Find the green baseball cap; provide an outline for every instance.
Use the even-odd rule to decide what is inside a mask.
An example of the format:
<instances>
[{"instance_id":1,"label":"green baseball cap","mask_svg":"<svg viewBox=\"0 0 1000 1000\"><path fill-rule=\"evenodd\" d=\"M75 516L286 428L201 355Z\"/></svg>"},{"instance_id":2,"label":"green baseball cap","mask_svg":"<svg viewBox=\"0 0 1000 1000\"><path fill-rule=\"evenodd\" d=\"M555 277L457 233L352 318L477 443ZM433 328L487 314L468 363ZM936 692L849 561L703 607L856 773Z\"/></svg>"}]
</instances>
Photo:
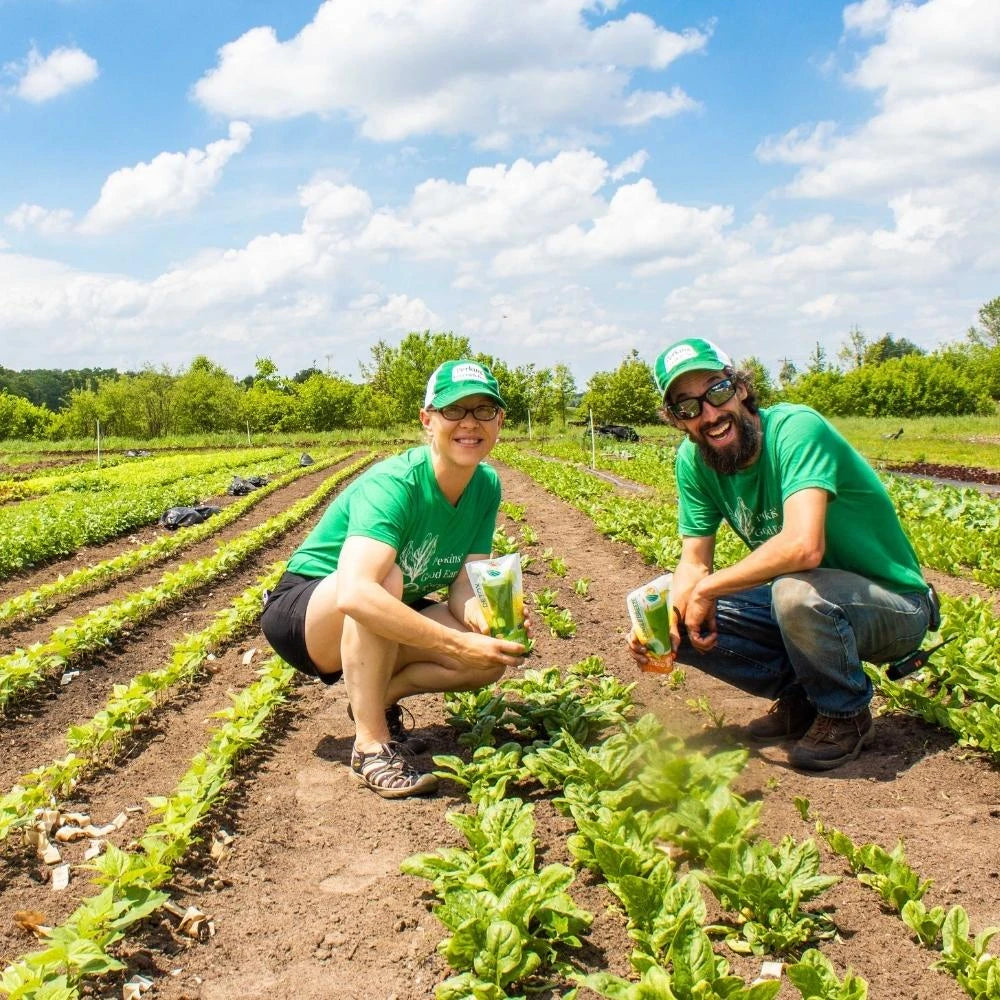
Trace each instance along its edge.
<instances>
[{"instance_id":1,"label":"green baseball cap","mask_svg":"<svg viewBox=\"0 0 1000 1000\"><path fill-rule=\"evenodd\" d=\"M682 375L692 371L713 371L734 367L731 358L720 348L709 340L700 338L686 338L673 343L657 357L654 366L654 376L659 393L664 397L673 381Z\"/></svg>"},{"instance_id":2,"label":"green baseball cap","mask_svg":"<svg viewBox=\"0 0 1000 1000\"><path fill-rule=\"evenodd\" d=\"M507 405L500 393L498 382L488 367L478 362L469 360L455 360L445 362L436 369L428 381L424 403L425 408L440 409L468 396L477 395L485 395L506 411Z\"/></svg>"}]
</instances>

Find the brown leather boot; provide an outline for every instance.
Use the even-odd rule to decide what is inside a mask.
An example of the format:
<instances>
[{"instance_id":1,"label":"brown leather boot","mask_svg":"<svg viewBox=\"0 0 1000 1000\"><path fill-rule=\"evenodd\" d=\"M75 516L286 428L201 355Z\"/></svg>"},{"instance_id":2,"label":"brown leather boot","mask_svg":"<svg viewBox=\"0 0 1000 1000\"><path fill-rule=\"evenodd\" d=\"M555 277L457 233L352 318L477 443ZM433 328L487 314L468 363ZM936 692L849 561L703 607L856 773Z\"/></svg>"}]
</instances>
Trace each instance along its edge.
<instances>
[{"instance_id":1,"label":"brown leather boot","mask_svg":"<svg viewBox=\"0 0 1000 1000\"><path fill-rule=\"evenodd\" d=\"M751 721L746 728L750 738L758 742L778 742L790 739L800 739L813 723L816 717L816 709L808 700L801 688L796 687L774 702L766 714Z\"/></svg>"},{"instance_id":2,"label":"brown leather boot","mask_svg":"<svg viewBox=\"0 0 1000 1000\"><path fill-rule=\"evenodd\" d=\"M862 749L873 741L874 735L873 719L867 707L854 716L847 718L836 718L819 714L808 732L790 749L789 760L792 766L807 770L830 770L858 757Z\"/></svg>"}]
</instances>

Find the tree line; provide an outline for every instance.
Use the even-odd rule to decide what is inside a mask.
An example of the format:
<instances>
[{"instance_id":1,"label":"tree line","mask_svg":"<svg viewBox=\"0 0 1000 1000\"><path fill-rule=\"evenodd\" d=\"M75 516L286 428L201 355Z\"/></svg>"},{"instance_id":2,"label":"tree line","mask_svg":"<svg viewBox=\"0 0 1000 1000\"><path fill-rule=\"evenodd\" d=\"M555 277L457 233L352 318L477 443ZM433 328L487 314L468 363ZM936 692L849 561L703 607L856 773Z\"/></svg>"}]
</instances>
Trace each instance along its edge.
<instances>
[{"instance_id":1,"label":"tree line","mask_svg":"<svg viewBox=\"0 0 1000 1000\"><path fill-rule=\"evenodd\" d=\"M270 358L257 358L254 374L240 381L203 355L179 373L151 367L123 374L109 369L13 371L0 367L0 439L59 439L92 437L99 421L103 435L147 440L165 436L248 429L251 433L317 431L363 427L383 429L411 422L422 403L427 378L439 363L457 357L472 357L490 365L508 403L508 420L516 424L564 426L579 414L593 413L594 421L639 424L656 423L660 405L649 366L634 350L612 371L595 373L581 392L568 366L512 365L473 349L467 336L427 331L407 334L398 345L380 341L373 347L360 382L312 367L285 379ZM980 327L971 327L964 340L928 353L891 333L872 341L854 327L833 364L818 343L802 372L786 361L775 378L755 356L742 359L737 365L752 374L764 405L783 400L807 403L829 416L900 416L988 414L996 411L1000 396L1000 296L979 309Z\"/></svg>"}]
</instances>

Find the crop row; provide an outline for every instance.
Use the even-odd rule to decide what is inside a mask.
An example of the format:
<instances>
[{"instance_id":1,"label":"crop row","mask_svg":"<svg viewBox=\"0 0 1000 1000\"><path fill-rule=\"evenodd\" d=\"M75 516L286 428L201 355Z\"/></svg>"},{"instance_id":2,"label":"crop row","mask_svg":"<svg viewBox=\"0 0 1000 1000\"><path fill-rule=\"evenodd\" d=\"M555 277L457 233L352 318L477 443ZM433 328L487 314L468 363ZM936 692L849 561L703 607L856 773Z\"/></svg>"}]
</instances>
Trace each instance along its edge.
<instances>
[{"instance_id":1,"label":"crop row","mask_svg":"<svg viewBox=\"0 0 1000 1000\"><path fill-rule=\"evenodd\" d=\"M206 497L222 495L231 481L233 464L164 484L132 483L97 493L62 493L0 508L0 536L6 540L0 551L0 579L5 579L22 570L76 552L82 545L99 543L155 521L171 506L199 504ZM283 473L299 461L286 452L283 456L253 465L256 474Z\"/></svg>"},{"instance_id":2,"label":"crop row","mask_svg":"<svg viewBox=\"0 0 1000 1000\"><path fill-rule=\"evenodd\" d=\"M370 462L373 457L365 457L328 479L312 494L286 510L219 547L212 556L189 563L164 574L158 583L110 604L94 609L70 624L56 629L48 641L0 657L0 708L6 708L12 699L33 689L45 679L75 662L107 646L116 635L183 600L192 592L241 564L261 547L282 534L318 507L340 484Z\"/></svg>"},{"instance_id":3,"label":"crop row","mask_svg":"<svg viewBox=\"0 0 1000 1000\"><path fill-rule=\"evenodd\" d=\"M233 470L252 462L268 462L288 454L287 449L274 447L266 449L241 449L209 452L200 454L190 452L145 459L136 459L129 463L82 471L77 468L47 472L21 481L0 481L0 502L67 491L78 492L100 492L141 483L148 485L163 485L185 478L223 469Z\"/></svg>"},{"instance_id":4,"label":"crop row","mask_svg":"<svg viewBox=\"0 0 1000 1000\"><path fill-rule=\"evenodd\" d=\"M451 814L448 819L465 834L472 850L445 848L404 861L403 871L432 880L439 902L434 911L451 933L439 949L458 974L437 987L437 1000L520 998L545 986L554 973L605 997L764 1000L778 993L778 980L745 985L713 951L709 935L723 936L734 950L802 956L787 972L805 997L864 997L853 974L841 985L827 959L808 946L833 932L828 916L802 907L838 879L818 874L819 855L812 841L796 844L789 837L776 847L750 837L761 805L743 800L728 787L746 761L745 751L729 751L710 758L684 752L681 742L667 736L651 715L629 724L631 688L606 675L598 658L591 657L569 669L564 679L556 668L532 671L487 690L445 697L466 745L476 747L468 764L456 757L435 757L440 774L465 786L477 810L474 815ZM556 865L535 873L530 804L506 797L508 787L531 782L555 792L554 805L577 824L567 846L577 863L602 878L623 907L636 948L631 958L639 983L605 973L578 975L562 955L567 945L576 947L590 920L565 894L573 873ZM733 918L727 923L708 928L700 886L707 886ZM616 734L594 745L586 746L612 725Z\"/></svg>"},{"instance_id":5,"label":"crop row","mask_svg":"<svg viewBox=\"0 0 1000 1000\"><path fill-rule=\"evenodd\" d=\"M136 850L126 851L112 846L86 866L96 873L95 882L102 890L82 903L60 926L43 930L45 946L11 963L0 976L0 991L14 1000L75 1000L85 979L124 969L124 965L110 954L110 949L123 938L128 928L166 904L170 896L162 890L194 842L196 829L229 786L237 761L266 734L266 727L278 707L284 703L295 673L275 656L262 667L260 679L232 697L232 706L216 714L225 721L211 733L207 747L196 756L170 797L150 799L150 803L160 818L138 838Z\"/></svg>"},{"instance_id":6,"label":"crop row","mask_svg":"<svg viewBox=\"0 0 1000 1000\"><path fill-rule=\"evenodd\" d=\"M11 831L28 823L36 809L56 807L59 799L69 794L81 777L100 763L105 763L118 753L140 721L164 703L169 692L192 680L211 654L245 633L258 622L263 591L273 586L285 566L282 562L273 565L259 581L236 598L231 605L217 612L208 626L196 634L187 634L174 644L169 661L166 665L137 675L126 684L115 685L104 707L90 719L71 726L66 734L67 755L30 771L0 800L0 841L5 840Z\"/></svg>"},{"instance_id":7,"label":"crop row","mask_svg":"<svg viewBox=\"0 0 1000 1000\"><path fill-rule=\"evenodd\" d=\"M305 475L321 471L342 460L349 452L343 451L331 456L317 460L313 466L295 468L226 507L208 520L170 534L165 533L152 542L90 566L81 567L55 580L20 594L0 603L0 628L6 627L30 617L37 617L51 612L69 599L113 581L120 581L181 551L216 533L236 520L266 497Z\"/></svg>"}]
</instances>

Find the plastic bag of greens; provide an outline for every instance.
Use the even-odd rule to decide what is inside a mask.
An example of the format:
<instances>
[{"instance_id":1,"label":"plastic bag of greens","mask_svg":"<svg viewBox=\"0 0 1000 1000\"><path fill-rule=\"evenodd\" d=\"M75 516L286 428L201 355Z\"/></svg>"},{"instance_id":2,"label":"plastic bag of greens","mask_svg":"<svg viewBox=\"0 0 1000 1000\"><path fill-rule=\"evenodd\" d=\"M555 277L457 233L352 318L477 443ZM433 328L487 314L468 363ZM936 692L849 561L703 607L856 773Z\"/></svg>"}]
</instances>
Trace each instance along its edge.
<instances>
[{"instance_id":1,"label":"plastic bag of greens","mask_svg":"<svg viewBox=\"0 0 1000 1000\"><path fill-rule=\"evenodd\" d=\"M531 644L524 626L524 604L520 557L517 552L493 559L472 561L465 565L474 591L480 603L491 635L520 643L530 649Z\"/></svg>"},{"instance_id":2,"label":"plastic bag of greens","mask_svg":"<svg viewBox=\"0 0 1000 1000\"><path fill-rule=\"evenodd\" d=\"M672 573L667 573L628 594L627 607L635 636L646 646L648 665L643 668L646 672L669 673L674 669L675 655L673 651L670 632L673 613L671 599Z\"/></svg>"}]
</instances>

